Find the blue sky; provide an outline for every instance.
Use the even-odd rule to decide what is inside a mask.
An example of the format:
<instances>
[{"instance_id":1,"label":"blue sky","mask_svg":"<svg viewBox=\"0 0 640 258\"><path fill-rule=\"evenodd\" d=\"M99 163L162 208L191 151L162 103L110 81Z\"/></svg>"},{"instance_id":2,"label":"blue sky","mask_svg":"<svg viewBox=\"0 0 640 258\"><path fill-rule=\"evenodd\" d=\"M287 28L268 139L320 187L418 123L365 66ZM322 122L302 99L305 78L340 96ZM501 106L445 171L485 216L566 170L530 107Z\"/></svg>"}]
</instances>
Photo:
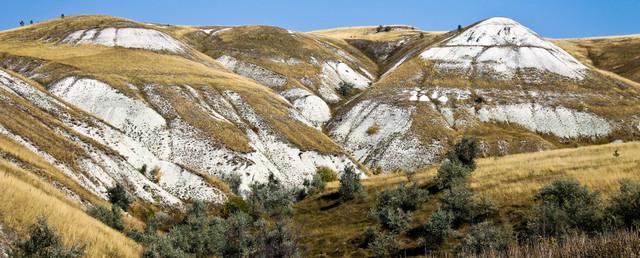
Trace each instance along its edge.
<instances>
[{"instance_id":1,"label":"blue sky","mask_svg":"<svg viewBox=\"0 0 640 258\"><path fill-rule=\"evenodd\" d=\"M6 29L18 26L19 21L41 21L56 17L63 13L67 15L88 14L105 14L123 17L139 21L189 25L233 25L262 24L278 26L299 31L307 31L325 28L362 25L395 24L409 24L428 31L443 30L451 30L459 24L464 26L488 17L497 16L506 16L514 19L533 29L544 36L558 38L634 34L640 33L640 0L619 0L611 1L581 0L548 0L526 1L522 0L500 1L496 0L410 1L395 0L377 1L322 0L314 1L306 0L268 1L228 0L224 1L208 0L178 1L152 0L12 0L4 1L0 21L0 29Z\"/></svg>"}]
</instances>

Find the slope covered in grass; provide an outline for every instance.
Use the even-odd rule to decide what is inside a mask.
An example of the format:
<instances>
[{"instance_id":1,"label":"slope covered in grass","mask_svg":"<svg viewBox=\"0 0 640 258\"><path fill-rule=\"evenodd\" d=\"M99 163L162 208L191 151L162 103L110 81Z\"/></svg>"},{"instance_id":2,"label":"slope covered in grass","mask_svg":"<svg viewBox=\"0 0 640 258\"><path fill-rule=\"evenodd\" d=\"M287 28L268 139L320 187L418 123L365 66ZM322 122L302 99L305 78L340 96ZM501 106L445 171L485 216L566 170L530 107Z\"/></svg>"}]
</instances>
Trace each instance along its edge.
<instances>
[{"instance_id":1,"label":"slope covered in grass","mask_svg":"<svg viewBox=\"0 0 640 258\"><path fill-rule=\"evenodd\" d=\"M58 190L26 171L9 163L4 160L0 160L0 222L18 233L19 237L25 237L28 225L35 223L39 217L45 217L52 226L56 228L63 238L65 244L70 245L78 243L86 244L86 257L139 257L142 249L137 243L86 214L78 204L70 201Z\"/></svg>"},{"instance_id":2,"label":"slope covered in grass","mask_svg":"<svg viewBox=\"0 0 640 258\"><path fill-rule=\"evenodd\" d=\"M566 178L574 178L591 189L600 192L604 198L618 189L620 180L640 181L640 162L637 158L640 154L640 142L632 142L621 144L610 144L504 156L502 157L478 159L476 170L470 175L470 185L477 195L489 197L494 200L506 225L513 225L519 222L525 210L533 204L533 194L543 186L557 179ZM337 198L338 182L329 183L324 193L301 202L297 205L296 222L306 232L301 243L314 255L324 254L331 256L362 256L370 253L362 243L366 229L375 225L375 220L367 216L378 194L385 189L392 189L407 180L403 173L370 177L363 181L367 194L364 198L342 203ZM420 242L415 235L431 213L437 209L437 196L432 196L431 200L420 207L413 215L410 233L401 236L401 246L407 250L420 249ZM425 188L432 186L436 170L435 166L415 174L415 179ZM463 235L457 234L443 246L444 250L450 250ZM617 149L618 156L613 156Z\"/></svg>"}]
</instances>

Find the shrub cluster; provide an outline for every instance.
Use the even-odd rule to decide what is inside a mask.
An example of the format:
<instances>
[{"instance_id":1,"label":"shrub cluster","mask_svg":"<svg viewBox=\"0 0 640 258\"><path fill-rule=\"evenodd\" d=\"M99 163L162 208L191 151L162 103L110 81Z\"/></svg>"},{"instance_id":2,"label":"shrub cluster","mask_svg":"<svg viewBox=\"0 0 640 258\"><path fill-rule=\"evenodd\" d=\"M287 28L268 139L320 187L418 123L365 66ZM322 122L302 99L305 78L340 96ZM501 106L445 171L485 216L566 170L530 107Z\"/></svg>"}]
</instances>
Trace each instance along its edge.
<instances>
[{"instance_id":1,"label":"shrub cluster","mask_svg":"<svg viewBox=\"0 0 640 258\"><path fill-rule=\"evenodd\" d=\"M62 238L58 234L55 229L50 226L44 218L39 218L38 221L29 228L29 236L25 239L17 242L14 249L10 255L11 257L24 258L47 258L51 257L60 258L71 258L82 257L85 252L85 245L75 245L69 248L64 247Z\"/></svg>"},{"instance_id":2,"label":"shrub cluster","mask_svg":"<svg viewBox=\"0 0 640 258\"><path fill-rule=\"evenodd\" d=\"M157 234L157 225L154 220L148 222L144 232L129 231L128 235L145 246L143 257L289 257L299 257L296 235L291 226L291 217L293 213L293 204L296 190L285 190L278 179L271 175L266 183L254 183L245 200L239 197L230 198L221 211L222 217L210 216L204 203L197 201L193 202L185 217L164 235Z\"/></svg>"},{"instance_id":3,"label":"shrub cluster","mask_svg":"<svg viewBox=\"0 0 640 258\"><path fill-rule=\"evenodd\" d=\"M359 195L363 193L363 187L360 181L360 177L353 167L346 167L343 172L340 178L339 194L342 200L347 201L355 199Z\"/></svg>"}]
</instances>

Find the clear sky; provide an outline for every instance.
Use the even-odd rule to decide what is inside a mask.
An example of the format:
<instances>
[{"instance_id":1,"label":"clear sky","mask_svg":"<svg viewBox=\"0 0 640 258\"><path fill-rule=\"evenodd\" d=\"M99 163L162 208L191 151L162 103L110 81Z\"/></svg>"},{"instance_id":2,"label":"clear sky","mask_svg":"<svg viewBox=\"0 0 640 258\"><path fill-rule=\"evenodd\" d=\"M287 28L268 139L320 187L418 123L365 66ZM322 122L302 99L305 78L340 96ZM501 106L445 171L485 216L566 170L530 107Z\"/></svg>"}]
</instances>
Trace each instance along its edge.
<instances>
[{"instance_id":1,"label":"clear sky","mask_svg":"<svg viewBox=\"0 0 640 258\"><path fill-rule=\"evenodd\" d=\"M63 13L67 15L90 14L104 14L123 17L139 21L187 25L238 25L261 24L278 26L299 31L307 31L326 28L363 25L394 24L406 24L418 27L427 31L450 30L460 24L464 26L492 16L504 16L512 18L531 28L544 36L558 38L634 34L640 33L640 0L538 0L534 1L514 0L457 0L419 1L388 0L384 1L322 0L274 0L270 1L228 0L185 0L179 1L157 0L5 0L2 4L0 19L0 29L6 29L18 26L19 21L41 21L56 17Z\"/></svg>"}]
</instances>

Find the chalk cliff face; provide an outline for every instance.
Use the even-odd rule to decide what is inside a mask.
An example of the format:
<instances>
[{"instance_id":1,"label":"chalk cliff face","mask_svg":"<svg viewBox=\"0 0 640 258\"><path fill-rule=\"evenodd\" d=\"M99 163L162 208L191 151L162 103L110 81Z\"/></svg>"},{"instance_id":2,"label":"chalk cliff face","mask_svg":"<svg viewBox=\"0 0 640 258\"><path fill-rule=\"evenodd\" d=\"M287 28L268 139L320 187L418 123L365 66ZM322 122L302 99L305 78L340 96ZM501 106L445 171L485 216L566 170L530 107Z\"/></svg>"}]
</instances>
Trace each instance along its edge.
<instances>
[{"instance_id":1,"label":"chalk cliff face","mask_svg":"<svg viewBox=\"0 0 640 258\"><path fill-rule=\"evenodd\" d=\"M414 170L440 161L454 140L463 135L478 136L485 156L548 149L571 144L585 144L639 138L640 125L638 85L584 64L564 50L515 21L505 18L491 18L458 31L428 34L407 26L393 26L389 32L378 32L372 27L304 33L263 26L217 27L192 27L146 24L110 17L80 15L0 33L0 141L0 158L30 170L42 165L17 154L16 148L42 158L50 170L64 175L97 197L106 198L105 190L120 181L141 201L161 207L181 207L186 200L200 199L221 204L228 193L219 178L239 173L244 191L251 183L264 181L272 173L289 187L299 187L322 165L338 171L352 165L365 177L368 171ZM76 200L71 186L48 178ZM339 89L349 84L350 92Z\"/></svg>"}]
</instances>

